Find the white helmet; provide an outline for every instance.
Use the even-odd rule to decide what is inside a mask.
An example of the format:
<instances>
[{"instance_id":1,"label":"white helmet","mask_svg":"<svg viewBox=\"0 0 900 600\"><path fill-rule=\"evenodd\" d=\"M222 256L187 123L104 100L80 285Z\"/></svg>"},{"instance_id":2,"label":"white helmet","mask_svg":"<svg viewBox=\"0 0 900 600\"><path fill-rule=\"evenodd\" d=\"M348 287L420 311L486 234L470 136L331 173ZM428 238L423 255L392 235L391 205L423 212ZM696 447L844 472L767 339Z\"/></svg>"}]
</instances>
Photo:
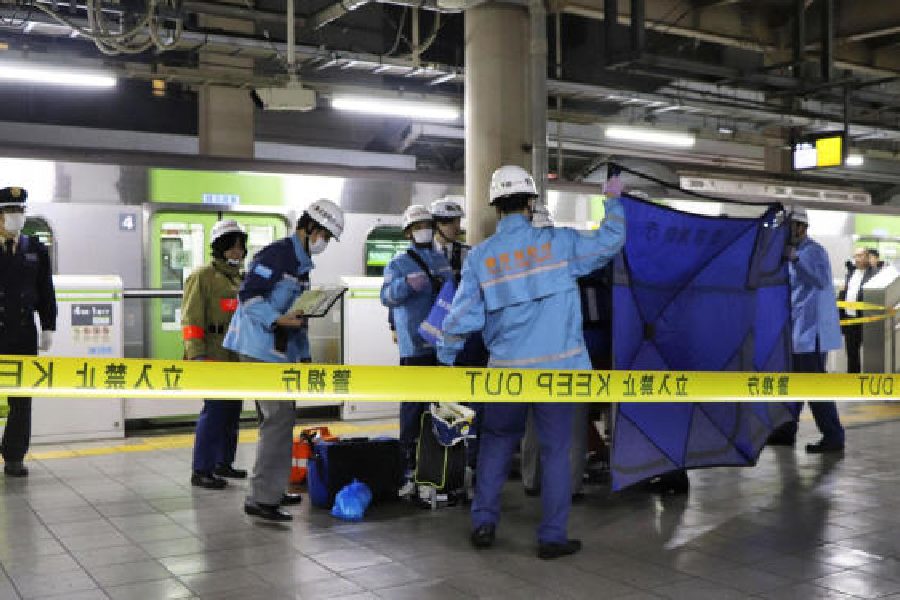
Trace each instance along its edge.
<instances>
[{"instance_id":1,"label":"white helmet","mask_svg":"<svg viewBox=\"0 0 900 600\"><path fill-rule=\"evenodd\" d=\"M542 203L538 203L536 202L533 207L532 212L532 225L539 228L548 227L553 227L554 225L551 214L546 206Z\"/></svg>"},{"instance_id":2,"label":"white helmet","mask_svg":"<svg viewBox=\"0 0 900 600\"><path fill-rule=\"evenodd\" d=\"M305 212L317 223L329 231L335 240L339 241L344 228L344 213L342 209L333 202L327 199L321 199L311 203Z\"/></svg>"},{"instance_id":3,"label":"white helmet","mask_svg":"<svg viewBox=\"0 0 900 600\"><path fill-rule=\"evenodd\" d=\"M413 224L420 222L432 222L432 215L426 207L422 205L410 205L404 212L402 218L402 228L404 231Z\"/></svg>"},{"instance_id":4,"label":"white helmet","mask_svg":"<svg viewBox=\"0 0 900 600\"><path fill-rule=\"evenodd\" d=\"M538 195L535 183L531 175L524 169L516 165L507 165L501 167L494 171L490 184L490 204L494 204L497 199L503 197L518 194L525 194L536 197Z\"/></svg>"},{"instance_id":5,"label":"white helmet","mask_svg":"<svg viewBox=\"0 0 900 600\"><path fill-rule=\"evenodd\" d=\"M214 242L223 236L229 234L234 233L243 234L246 238L246 233L243 227L236 220L223 220L215 223L211 231L211 242Z\"/></svg>"},{"instance_id":6,"label":"white helmet","mask_svg":"<svg viewBox=\"0 0 900 600\"><path fill-rule=\"evenodd\" d=\"M809 220L806 208L800 207L793 207L793 208L790 214L791 218L794 222L803 223L809 226Z\"/></svg>"},{"instance_id":7,"label":"white helmet","mask_svg":"<svg viewBox=\"0 0 900 600\"><path fill-rule=\"evenodd\" d=\"M447 196L433 202L430 207L431 214L436 218L450 219L457 218L461 218L465 216L461 201L465 200L461 197Z\"/></svg>"}]
</instances>

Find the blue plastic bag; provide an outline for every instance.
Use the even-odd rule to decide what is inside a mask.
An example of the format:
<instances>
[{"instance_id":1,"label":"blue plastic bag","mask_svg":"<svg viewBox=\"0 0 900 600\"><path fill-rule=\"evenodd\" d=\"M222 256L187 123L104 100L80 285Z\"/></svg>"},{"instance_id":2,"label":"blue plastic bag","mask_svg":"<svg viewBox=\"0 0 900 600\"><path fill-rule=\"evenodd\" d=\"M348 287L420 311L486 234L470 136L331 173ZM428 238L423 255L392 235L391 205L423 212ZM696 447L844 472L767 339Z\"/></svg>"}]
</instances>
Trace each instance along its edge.
<instances>
[{"instance_id":1,"label":"blue plastic bag","mask_svg":"<svg viewBox=\"0 0 900 600\"><path fill-rule=\"evenodd\" d=\"M348 521L361 521L365 512L372 500L372 493L370 489L366 484L354 479L351 483L345 486L336 494L334 506L331 511L331 515L340 519Z\"/></svg>"}]
</instances>

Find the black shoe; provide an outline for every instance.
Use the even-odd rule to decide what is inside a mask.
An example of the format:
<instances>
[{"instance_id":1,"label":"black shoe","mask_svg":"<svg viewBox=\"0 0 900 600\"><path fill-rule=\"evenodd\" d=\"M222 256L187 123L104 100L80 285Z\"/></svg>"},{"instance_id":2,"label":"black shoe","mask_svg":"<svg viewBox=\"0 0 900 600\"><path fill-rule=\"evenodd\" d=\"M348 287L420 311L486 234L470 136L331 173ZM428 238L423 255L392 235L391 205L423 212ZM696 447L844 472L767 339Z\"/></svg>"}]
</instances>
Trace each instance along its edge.
<instances>
[{"instance_id":1,"label":"black shoe","mask_svg":"<svg viewBox=\"0 0 900 600\"><path fill-rule=\"evenodd\" d=\"M477 548L488 548L492 546L495 540L495 533L496 529L493 524L486 524L480 526L473 531L471 535L471 543Z\"/></svg>"},{"instance_id":2,"label":"black shoe","mask_svg":"<svg viewBox=\"0 0 900 600\"><path fill-rule=\"evenodd\" d=\"M547 560L558 558L576 553L581 550L582 544L580 540L574 539L570 539L562 543L543 543L539 545L537 554L540 559Z\"/></svg>"},{"instance_id":3,"label":"black shoe","mask_svg":"<svg viewBox=\"0 0 900 600\"><path fill-rule=\"evenodd\" d=\"M4 475L12 477L26 477L28 474L28 470L21 461L12 461L4 464Z\"/></svg>"},{"instance_id":4,"label":"black shoe","mask_svg":"<svg viewBox=\"0 0 900 600\"><path fill-rule=\"evenodd\" d=\"M298 493L285 492L280 502L280 505L298 505L302 503L302 495Z\"/></svg>"},{"instance_id":5,"label":"black shoe","mask_svg":"<svg viewBox=\"0 0 900 600\"><path fill-rule=\"evenodd\" d=\"M817 443L806 445L806 452L812 454L835 453L842 453L844 450L844 444L842 443L827 442L823 440Z\"/></svg>"},{"instance_id":6,"label":"black shoe","mask_svg":"<svg viewBox=\"0 0 900 600\"><path fill-rule=\"evenodd\" d=\"M208 489L214 489L218 490L226 487L227 483L225 480L208 473L204 473L194 472L191 477L191 485Z\"/></svg>"},{"instance_id":7,"label":"black shoe","mask_svg":"<svg viewBox=\"0 0 900 600\"><path fill-rule=\"evenodd\" d=\"M247 515L256 516L271 521L282 522L293 521L292 515L283 511L276 505L267 505L251 503L244 503L244 511Z\"/></svg>"},{"instance_id":8,"label":"black shoe","mask_svg":"<svg viewBox=\"0 0 900 600\"><path fill-rule=\"evenodd\" d=\"M525 487L524 486L524 491L527 496L532 497L537 497L541 495L541 492L539 488Z\"/></svg>"},{"instance_id":9,"label":"black shoe","mask_svg":"<svg viewBox=\"0 0 900 600\"><path fill-rule=\"evenodd\" d=\"M225 478L242 479L247 478L247 471L242 469L236 469L230 465L220 465L215 468L214 475Z\"/></svg>"}]
</instances>

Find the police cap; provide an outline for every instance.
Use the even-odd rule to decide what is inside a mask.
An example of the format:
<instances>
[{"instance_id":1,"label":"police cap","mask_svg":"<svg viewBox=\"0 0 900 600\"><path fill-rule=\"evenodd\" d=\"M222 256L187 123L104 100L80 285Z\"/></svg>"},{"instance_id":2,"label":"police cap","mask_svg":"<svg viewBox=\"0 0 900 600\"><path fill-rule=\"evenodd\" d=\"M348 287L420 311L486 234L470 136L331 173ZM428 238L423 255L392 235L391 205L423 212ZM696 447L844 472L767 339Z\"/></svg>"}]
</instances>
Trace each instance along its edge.
<instances>
[{"instance_id":1,"label":"police cap","mask_svg":"<svg viewBox=\"0 0 900 600\"><path fill-rule=\"evenodd\" d=\"M24 208L27 197L27 192L24 188L16 187L6 187L1 189L0 190L0 209L7 207L14 207L19 206Z\"/></svg>"}]
</instances>

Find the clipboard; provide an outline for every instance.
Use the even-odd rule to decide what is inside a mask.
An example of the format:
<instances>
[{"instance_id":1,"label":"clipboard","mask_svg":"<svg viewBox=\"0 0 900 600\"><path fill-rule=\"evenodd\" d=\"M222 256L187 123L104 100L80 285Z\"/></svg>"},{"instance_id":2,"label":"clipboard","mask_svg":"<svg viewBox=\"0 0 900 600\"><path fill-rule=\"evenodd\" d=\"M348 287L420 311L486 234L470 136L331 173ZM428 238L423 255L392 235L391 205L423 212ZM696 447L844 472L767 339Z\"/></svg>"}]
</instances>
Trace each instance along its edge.
<instances>
[{"instance_id":1,"label":"clipboard","mask_svg":"<svg viewBox=\"0 0 900 600\"><path fill-rule=\"evenodd\" d=\"M332 307L344 294L348 289L347 287L340 286L331 288L311 289L306 291L298 298L287 312L290 313L303 312L302 316L311 318L324 317Z\"/></svg>"}]
</instances>

